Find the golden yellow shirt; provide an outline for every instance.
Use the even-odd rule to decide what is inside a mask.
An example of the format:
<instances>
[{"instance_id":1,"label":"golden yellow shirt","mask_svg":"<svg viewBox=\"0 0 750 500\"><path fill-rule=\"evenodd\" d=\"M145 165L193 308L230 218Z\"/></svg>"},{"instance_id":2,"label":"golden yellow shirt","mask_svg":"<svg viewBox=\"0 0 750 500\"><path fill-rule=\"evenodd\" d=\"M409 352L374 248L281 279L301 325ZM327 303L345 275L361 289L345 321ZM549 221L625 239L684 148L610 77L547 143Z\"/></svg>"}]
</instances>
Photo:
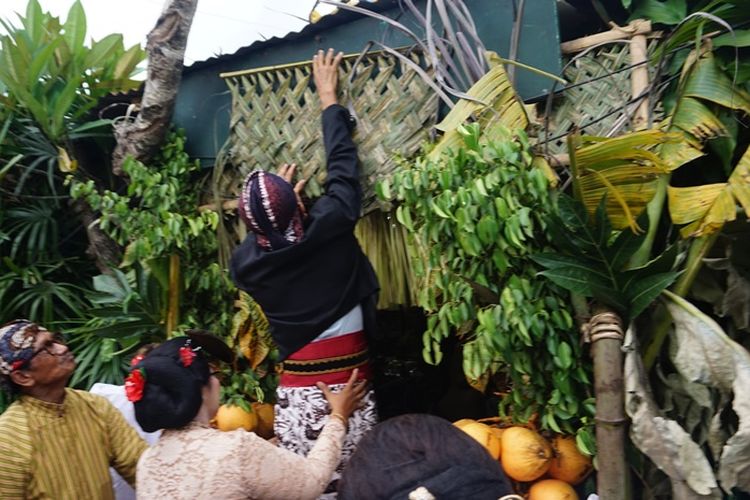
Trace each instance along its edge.
<instances>
[{"instance_id":1,"label":"golden yellow shirt","mask_svg":"<svg viewBox=\"0 0 750 500\"><path fill-rule=\"evenodd\" d=\"M110 465L132 485L134 481L137 462L147 445L116 409L105 398L82 391L67 389L63 404L49 403L26 396L13 403L0 417L0 498L4 500L32 498L61 500L76 499L99 499L108 500L114 498L109 470Z\"/></svg>"}]
</instances>

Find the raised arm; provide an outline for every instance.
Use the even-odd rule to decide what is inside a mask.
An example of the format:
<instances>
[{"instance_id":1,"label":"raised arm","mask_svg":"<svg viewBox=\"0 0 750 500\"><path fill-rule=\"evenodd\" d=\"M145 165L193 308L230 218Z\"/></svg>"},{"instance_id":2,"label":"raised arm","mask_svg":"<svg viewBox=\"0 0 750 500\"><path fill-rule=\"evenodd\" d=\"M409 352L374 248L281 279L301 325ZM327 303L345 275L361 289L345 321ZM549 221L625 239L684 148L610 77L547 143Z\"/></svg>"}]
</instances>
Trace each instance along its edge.
<instances>
[{"instance_id":1,"label":"raised arm","mask_svg":"<svg viewBox=\"0 0 750 500\"><path fill-rule=\"evenodd\" d=\"M359 217L362 195L359 179L357 150L351 137L351 131L355 123L346 109L338 104L336 95L338 80L338 67L344 55L340 52L335 55L332 48L325 53L321 50L313 58L313 74L322 109L322 123L328 173L325 186L325 194L335 203L343 216L353 224Z\"/></svg>"},{"instance_id":2,"label":"raised arm","mask_svg":"<svg viewBox=\"0 0 750 500\"><path fill-rule=\"evenodd\" d=\"M253 498L282 500L287 499L301 500L317 498L325 490L340 459L342 446L346 432L346 424L350 415L359 405L365 392L364 382L355 382L359 371L355 369L346 386L339 393L333 393L325 384L319 383L318 387L322 390L331 408L331 414L309 454L305 457L284 449L278 448L252 434L246 435L250 442L247 448L247 457L243 457L244 476L248 491Z\"/></svg>"}]
</instances>

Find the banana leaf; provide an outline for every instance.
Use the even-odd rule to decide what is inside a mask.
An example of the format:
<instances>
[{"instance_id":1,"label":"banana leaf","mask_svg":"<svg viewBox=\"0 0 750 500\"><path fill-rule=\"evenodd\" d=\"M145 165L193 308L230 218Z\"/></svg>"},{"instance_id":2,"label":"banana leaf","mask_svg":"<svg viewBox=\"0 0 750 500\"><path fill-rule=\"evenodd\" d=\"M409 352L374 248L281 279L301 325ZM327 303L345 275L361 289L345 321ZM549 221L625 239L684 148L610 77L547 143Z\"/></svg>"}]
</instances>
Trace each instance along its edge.
<instances>
[{"instance_id":1,"label":"banana leaf","mask_svg":"<svg viewBox=\"0 0 750 500\"><path fill-rule=\"evenodd\" d=\"M672 221L676 224L689 224L680 230L683 237L709 235L721 229L725 223L735 220L737 215L737 202L742 206L747 216L750 217L750 146L740 160L726 183L719 183L690 187L668 187L667 193Z\"/></svg>"},{"instance_id":2,"label":"banana leaf","mask_svg":"<svg viewBox=\"0 0 750 500\"><path fill-rule=\"evenodd\" d=\"M689 381L716 388L727 397L723 401L731 401L732 409L738 420L737 430L726 438L720 448L720 453L718 457L718 478L721 485L727 492L736 488L744 492L750 492L750 398L747 388L750 383L750 355L746 349L728 337L718 324L692 304L678 296L669 292L664 292L665 303L675 325L673 336L675 350L672 359L678 371ZM722 409L720 407L716 414L720 415Z\"/></svg>"},{"instance_id":3,"label":"banana leaf","mask_svg":"<svg viewBox=\"0 0 750 500\"><path fill-rule=\"evenodd\" d=\"M628 415L631 419L630 434L633 444L646 455L669 477L675 498L720 500L721 496L714 473L708 460L699 446L678 422L666 417L655 401L642 360L639 354L636 335L632 326L627 331L624 343L626 350L624 370L626 409Z\"/></svg>"},{"instance_id":4,"label":"banana leaf","mask_svg":"<svg viewBox=\"0 0 750 500\"><path fill-rule=\"evenodd\" d=\"M682 92L682 97L693 97L709 101L731 109L740 110L750 114L750 95L740 87L733 83L726 73L720 69L712 54L710 52L698 59L692 69Z\"/></svg>"}]
</instances>

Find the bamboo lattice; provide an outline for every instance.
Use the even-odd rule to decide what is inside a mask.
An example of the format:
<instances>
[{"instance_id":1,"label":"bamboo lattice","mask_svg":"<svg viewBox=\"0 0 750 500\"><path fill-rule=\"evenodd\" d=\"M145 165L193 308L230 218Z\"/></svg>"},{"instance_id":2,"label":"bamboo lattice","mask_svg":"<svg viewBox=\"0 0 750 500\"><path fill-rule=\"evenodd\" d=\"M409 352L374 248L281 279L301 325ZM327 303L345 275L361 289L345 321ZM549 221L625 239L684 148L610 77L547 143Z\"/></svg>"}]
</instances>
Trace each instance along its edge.
<instances>
[{"instance_id":1,"label":"bamboo lattice","mask_svg":"<svg viewBox=\"0 0 750 500\"><path fill-rule=\"evenodd\" d=\"M585 135L611 136L632 130L631 123L632 106L626 105L631 99L631 69L626 69L630 64L629 43L611 43L575 57L572 63L568 65L564 72L564 78L569 82L568 87L577 84L583 84L562 91L557 97L551 114L547 137L541 136L542 141L571 131L578 126ZM568 152L564 137L548 142L549 152L555 154Z\"/></svg>"},{"instance_id":2,"label":"bamboo lattice","mask_svg":"<svg viewBox=\"0 0 750 500\"><path fill-rule=\"evenodd\" d=\"M316 197L322 194L325 172L325 158L321 135L319 101L311 85L311 65L297 65L226 78L233 99L228 148L228 162L236 173L222 195L232 197L246 174L256 168L275 170L282 163L296 163L301 176L309 179L306 190L309 196ZM350 77L339 85L343 93L342 103L349 104L357 120L354 138L359 150L364 194L363 211L368 212L377 207L373 186L380 177L391 173L396 166L395 159L398 155L408 156L414 154L426 139L437 117L438 97L416 72L394 57L382 54L363 58L354 68L354 61L346 60L342 62L343 73ZM419 63L418 55L412 54L411 59Z\"/></svg>"}]
</instances>

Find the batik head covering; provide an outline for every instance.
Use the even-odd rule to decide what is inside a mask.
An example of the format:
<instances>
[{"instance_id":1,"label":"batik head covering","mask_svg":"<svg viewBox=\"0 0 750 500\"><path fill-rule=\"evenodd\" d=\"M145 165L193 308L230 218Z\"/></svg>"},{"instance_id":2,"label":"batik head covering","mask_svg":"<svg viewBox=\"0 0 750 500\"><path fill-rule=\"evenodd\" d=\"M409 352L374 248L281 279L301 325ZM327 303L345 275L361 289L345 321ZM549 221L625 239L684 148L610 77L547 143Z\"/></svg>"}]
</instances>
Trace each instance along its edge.
<instances>
[{"instance_id":1,"label":"batik head covering","mask_svg":"<svg viewBox=\"0 0 750 500\"><path fill-rule=\"evenodd\" d=\"M31 359L34 353L34 343L38 333L45 330L29 320L19 319L6 324L0 327L0 374L7 376L12 372L21 368L25 363Z\"/></svg>"},{"instance_id":2,"label":"batik head covering","mask_svg":"<svg viewBox=\"0 0 750 500\"><path fill-rule=\"evenodd\" d=\"M301 240L303 234L302 219L299 209L296 195L291 184L279 176L262 170L255 170L246 177L240 194L239 203L239 214L249 230L256 234L258 244L266 250L276 250L284 248L296 243Z\"/></svg>"}]
</instances>

